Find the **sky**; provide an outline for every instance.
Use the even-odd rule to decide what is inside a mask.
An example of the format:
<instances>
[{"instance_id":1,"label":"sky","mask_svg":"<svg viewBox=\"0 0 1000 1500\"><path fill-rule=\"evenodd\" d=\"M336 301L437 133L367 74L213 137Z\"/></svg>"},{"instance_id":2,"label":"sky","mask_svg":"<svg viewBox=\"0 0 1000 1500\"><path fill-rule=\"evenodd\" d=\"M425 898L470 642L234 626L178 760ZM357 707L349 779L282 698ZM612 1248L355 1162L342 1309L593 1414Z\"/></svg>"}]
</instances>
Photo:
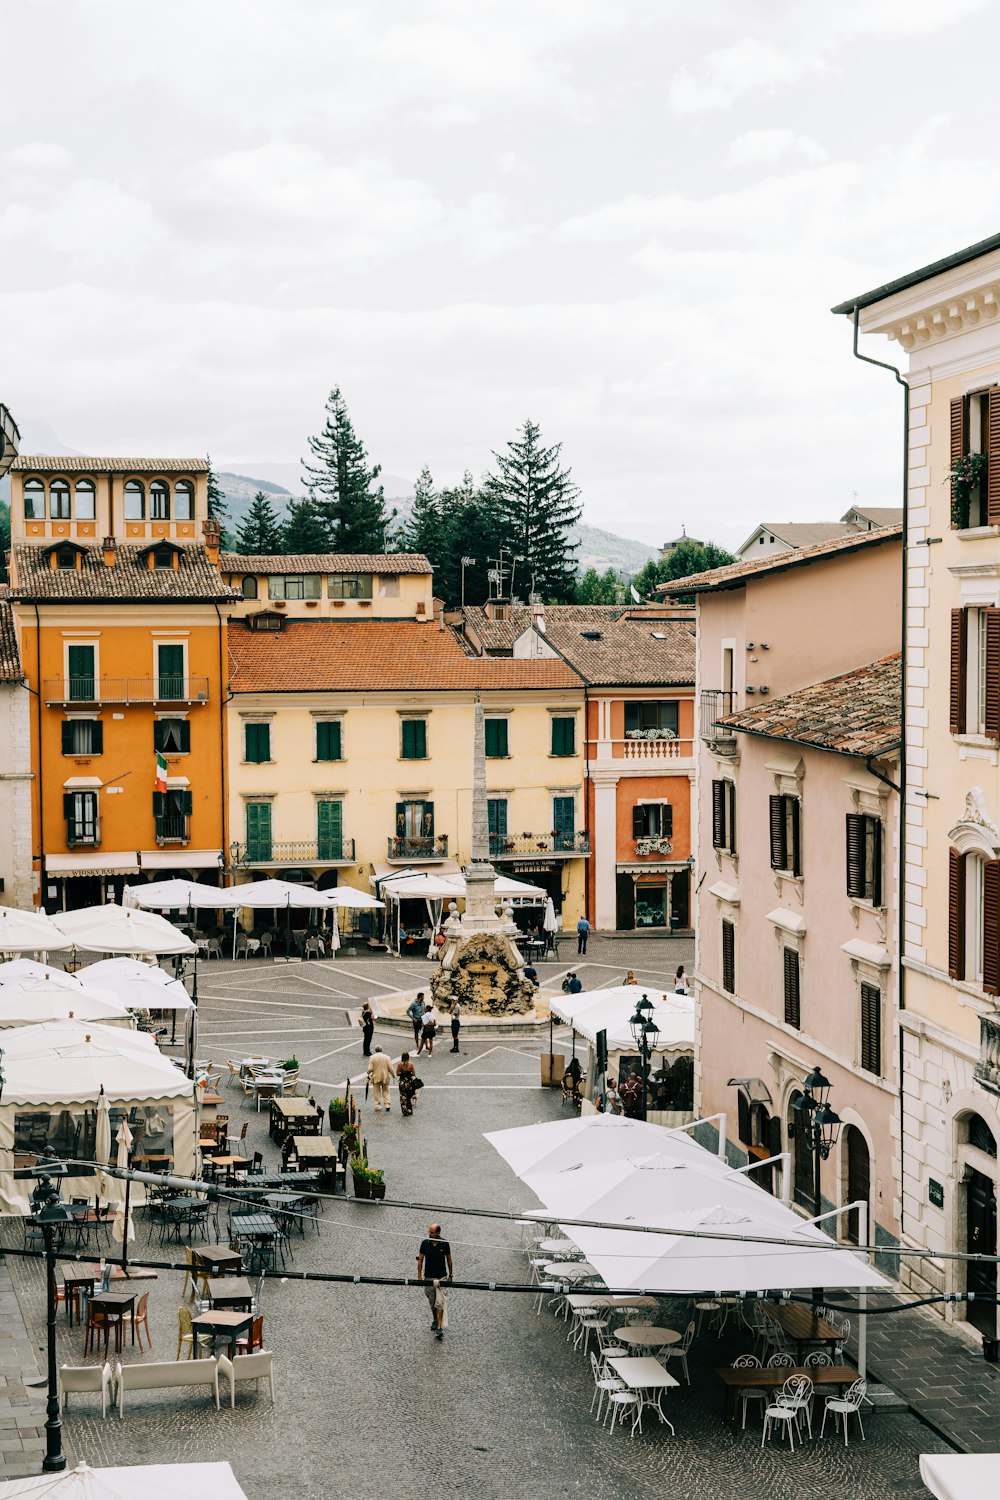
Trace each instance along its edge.
<instances>
[{"instance_id":1,"label":"sky","mask_svg":"<svg viewBox=\"0 0 1000 1500\"><path fill-rule=\"evenodd\" d=\"M589 522L657 544L681 531L736 546L760 520L836 519L853 504L898 504L901 405L894 379L852 360L850 327L830 306L1000 230L1000 186L993 135L1000 8L986 0L715 0L698 8L675 0L187 0L152 7L126 0L21 0L6 12L0 99L0 394L27 435L93 454L211 454L218 468L297 463L337 383L373 460L411 481L425 462L442 485L483 471L527 417L564 448ZM869 352L895 362L898 348L874 339Z\"/></svg>"}]
</instances>

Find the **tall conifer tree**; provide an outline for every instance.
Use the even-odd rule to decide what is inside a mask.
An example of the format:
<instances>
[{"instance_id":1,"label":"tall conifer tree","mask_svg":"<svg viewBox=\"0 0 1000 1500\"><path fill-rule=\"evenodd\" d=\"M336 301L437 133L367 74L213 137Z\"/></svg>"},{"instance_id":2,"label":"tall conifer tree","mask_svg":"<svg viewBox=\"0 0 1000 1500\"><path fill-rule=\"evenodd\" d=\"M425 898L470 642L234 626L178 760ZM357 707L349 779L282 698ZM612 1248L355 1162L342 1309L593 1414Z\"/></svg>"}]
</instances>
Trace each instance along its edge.
<instances>
[{"instance_id":1,"label":"tall conifer tree","mask_svg":"<svg viewBox=\"0 0 1000 1500\"><path fill-rule=\"evenodd\" d=\"M278 550L294 555L324 553L332 551L327 523L316 505L309 497L289 502L285 521L281 528L281 546Z\"/></svg>"},{"instance_id":2,"label":"tall conifer tree","mask_svg":"<svg viewBox=\"0 0 1000 1500\"><path fill-rule=\"evenodd\" d=\"M379 464L369 466L367 453L353 426L340 387L335 387L328 398L324 431L308 440L313 462L303 461L308 492L317 512L326 523L331 550L343 553L377 553L385 550L387 528L393 516L386 512L383 487L375 484L381 471Z\"/></svg>"},{"instance_id":3,"label":"tall conifer tree","mask_svg":"<svg viewBox=\"0 0 1000 1500\"><path fill-rule=\"evenodd\" d=\"M281 526L276 510L263 491L257 491L253 498L249 511L237 530L236 543L240 552L247 554L274 554L282 551Z\"/></svg>"},{"instance_id":4,"label":"tall conifer tree","mask_svg":"<svg viewBox=\"0 0 1000 1500\"><path fill-rule=\"evenodd\" d=\"M572 480L571 471L560 466L561 444L543 445L539 425L527 420L516 437L509 442L505 453L494 453L498 470L486 480L485 497L495 508L501 528L508 534L509 542L526 561L518 564L517 578L522 579L545 599L555 602L572 600L575 595L575 545L569 541L569 529L580 519L579 490Z\"/></svg>"}]
</instances>

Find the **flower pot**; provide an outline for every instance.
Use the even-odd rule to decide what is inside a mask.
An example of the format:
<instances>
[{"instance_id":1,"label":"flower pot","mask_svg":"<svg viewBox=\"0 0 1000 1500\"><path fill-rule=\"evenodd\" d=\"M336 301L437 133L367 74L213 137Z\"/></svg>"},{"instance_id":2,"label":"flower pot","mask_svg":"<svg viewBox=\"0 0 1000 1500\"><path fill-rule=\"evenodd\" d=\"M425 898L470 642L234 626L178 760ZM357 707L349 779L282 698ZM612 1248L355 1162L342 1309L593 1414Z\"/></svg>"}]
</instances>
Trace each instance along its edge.
<instances>
[{"instance_id":1,"label":"flower pot","mask_svg":"<svg viewBox=\"0 0 1000 1500\"><path fill-rule=\"evenodd\" d=\"M359 1199L370 1199L372 1196L372 1185L367 1179L354 1175L353 1180L354 1192L354 1196Z\"/></svg>"},{"instance_id":2,"label":"flower pot","mask_svg":"<svg viewBox=\"0 0 1000 1500\"><path fill-rule=\"evenodd\" d=\"M329 1114L330 1127L332 1131L342 1131L347 1121L348 1116L346 1110L336 1110L330 1105Z\"/></svg>"},{"instance_id":3,"label":"flower pot","mask_svg":"<svg viewBox=\"0 0 1000 1500\"><path fill-rule=\"evenodd\" d=\"M373 1200L383 1200L386 1195L386 1185L383 1181L382 1183L373 1183L369 1185L370 1189L370 1198Z\"/></svg>"}]
</instances>

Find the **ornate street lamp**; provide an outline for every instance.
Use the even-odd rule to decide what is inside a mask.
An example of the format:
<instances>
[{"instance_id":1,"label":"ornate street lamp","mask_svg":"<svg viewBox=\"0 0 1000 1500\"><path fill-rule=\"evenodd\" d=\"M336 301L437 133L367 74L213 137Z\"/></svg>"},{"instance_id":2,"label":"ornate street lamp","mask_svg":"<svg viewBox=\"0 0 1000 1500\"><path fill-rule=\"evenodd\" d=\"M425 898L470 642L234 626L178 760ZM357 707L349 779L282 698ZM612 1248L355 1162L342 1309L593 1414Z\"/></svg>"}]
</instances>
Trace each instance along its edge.
<instances>
[{"instance_id":1,"label":"ornate street lamp","mask_svg":"<svg viewBox=\"0 0 1000 1500\"><path fill-rule=\"evenodd\" d=\"M47 1400L45 1429L46 1451L42 1465L45 1472L60 1472L66 1468L66 1458L62 1448L62 1430L58 1384L56 1340L56 1270L55 1233L74 1217L70 1208L61 1201L59 1189L50 1179L54 1176L66 1175L67 1169L64 1163L42 1161L31 1171L38 1181L30 1196L34 1222L41 1230L45 1249L47 1292Z\"/></svg>"},{"instance_id":2,"label":"ornate street lamp","mask_svg":"<svg viewBox=\"0 0 1000 1500\"><path fill-rule=\"evenodd\" d=\"M829 1106L830 1083L818 1067L814 1067L803 1082L803 1091L793 1104L796 1115L796 1149L808 1150L813 1155L813 1215L818 1219L822 1212L821 1183L821 1162L829 1157L838 1140L841 1124L840 1116ZM813 1288L813 1305L821 1301L822 1289Z\"/></svg>"},{"instance_id":3,"label":"ornate street lamp","mask_svg":"<svg viewBox=\"0 0 1000 1500\"><path fill-rule=\"evenodd\" d=\"M629 1023L634 1041L640 1053L642 1069L642 1119L646 1118L648 1099L648 1083L650 1068L650 1060L659 1035L659 1029L652 1020L653 1006L647 995L643 994L636 1004L635 1011Z\"/></svg>"}]
</instances>

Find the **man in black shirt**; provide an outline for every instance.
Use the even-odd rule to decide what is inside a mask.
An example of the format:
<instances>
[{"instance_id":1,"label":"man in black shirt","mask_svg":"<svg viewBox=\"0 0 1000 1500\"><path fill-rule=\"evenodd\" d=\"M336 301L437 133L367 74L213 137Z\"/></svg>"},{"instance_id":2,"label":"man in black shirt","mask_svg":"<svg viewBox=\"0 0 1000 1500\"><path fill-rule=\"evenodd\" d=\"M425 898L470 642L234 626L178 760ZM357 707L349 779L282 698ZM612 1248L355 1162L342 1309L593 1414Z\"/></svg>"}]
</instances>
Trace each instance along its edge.
<instances>
[{"instance_id":1,"label":"man in black shirt","mask_svg":"<svg viewBox=\"0 0 1000 1500\"><path fill-rule=\"evenodd\" d=\"M420 1243L417 1259L417 1274L419 1279L426 1281L425 1292L432 1311L432 1329L439 1341L443 1339L443 1330L446 1325L446 1295L441 1282L453 1280L453 1265L449 1243L441 1238L441 1224L430 1224L427 1237Z\"/></svg>"}]
</instances>

